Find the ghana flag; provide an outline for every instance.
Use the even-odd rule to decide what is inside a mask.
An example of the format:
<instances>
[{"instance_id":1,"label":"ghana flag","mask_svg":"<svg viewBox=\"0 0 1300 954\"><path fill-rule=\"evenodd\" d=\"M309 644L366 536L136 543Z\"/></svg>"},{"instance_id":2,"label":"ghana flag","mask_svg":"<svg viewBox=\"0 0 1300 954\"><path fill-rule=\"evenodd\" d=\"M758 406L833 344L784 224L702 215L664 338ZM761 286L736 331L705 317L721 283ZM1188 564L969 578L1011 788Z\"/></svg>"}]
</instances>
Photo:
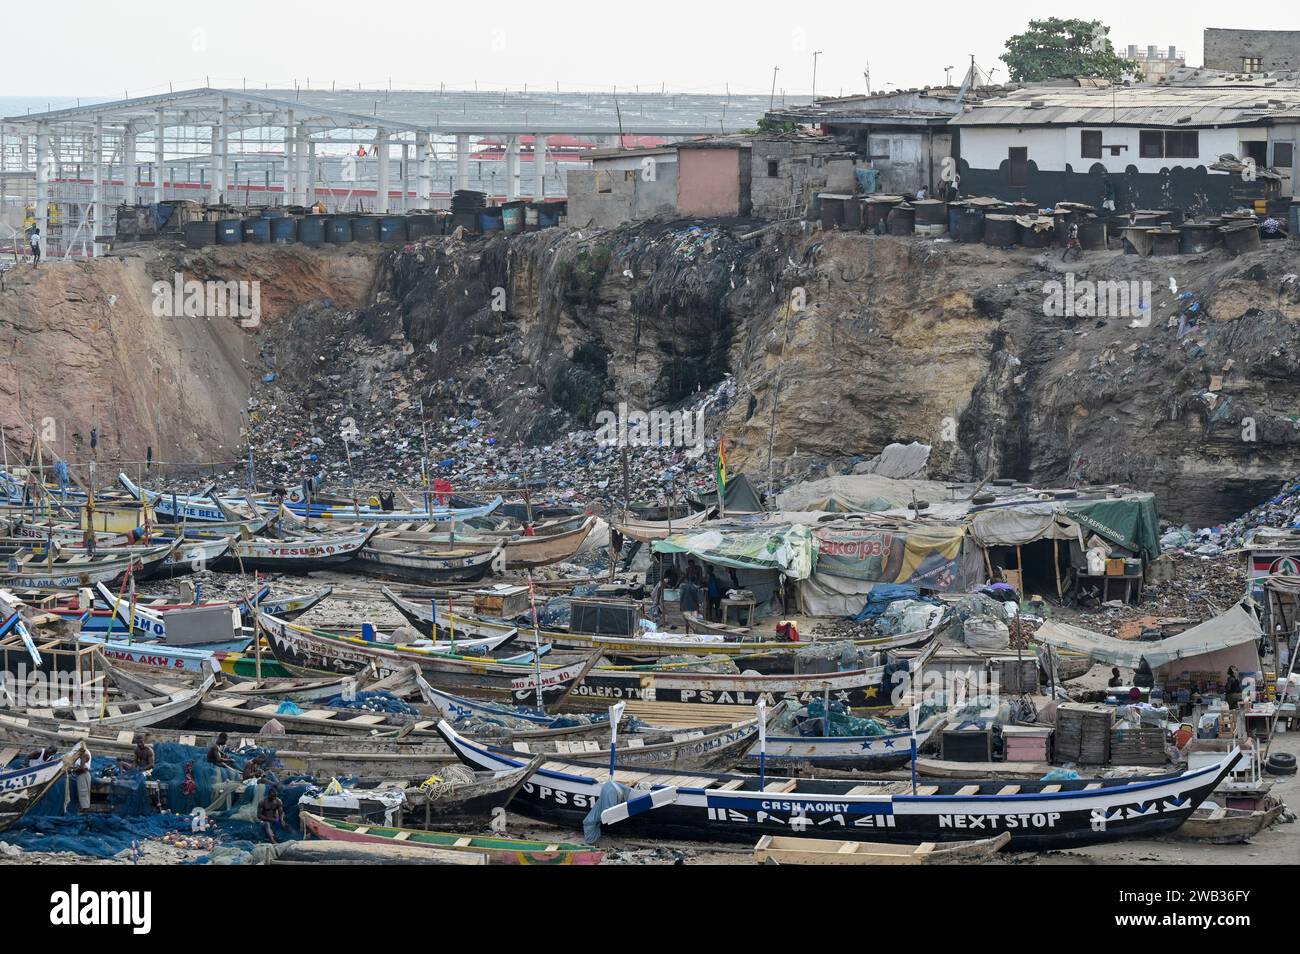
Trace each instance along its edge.
<instances>
[{"instance_id":1,"label":"ghana flag","mask_svg":"<svg viewBox=\"0 0 1300 954\"><path fill-rule=\"evenodd\" d=\"M725 438L720 435L715 475L718 490L719 494L725 493L726 481L726 461Z\"/></svg>"}]
</instances>

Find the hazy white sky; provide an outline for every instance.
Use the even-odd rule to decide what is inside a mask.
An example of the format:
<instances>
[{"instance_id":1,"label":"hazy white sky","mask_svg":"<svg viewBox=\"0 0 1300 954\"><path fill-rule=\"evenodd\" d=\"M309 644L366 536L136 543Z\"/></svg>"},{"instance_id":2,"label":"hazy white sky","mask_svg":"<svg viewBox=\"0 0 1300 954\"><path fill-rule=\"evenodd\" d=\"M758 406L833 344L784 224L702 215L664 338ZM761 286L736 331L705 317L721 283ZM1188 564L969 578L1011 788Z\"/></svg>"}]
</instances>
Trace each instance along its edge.
<instances>
[{"instance_id":1,"label":"hazy white sky","mask_svg":"<svg viewBox=\"0 0 1300 954\"><path fill-rule=\"evenodd\" d=\"M819 51L817 85L819 93L861 92L868 64L873 89L943 83L946 65L959 77L972 53L983 69L998 68L994 81L1007 77L999 59L1005 38L1023 29L1030 16L1096 17L1108 24L1117 49L1132 43L1184 49L1192 66L1201 63L1201 31L1205 26L1300 29L1300 16L1285 5L1229 7L1204 0L1145 3L1121 0L1024 6L939 0L898 4L837 0L798 3L661 0L595 4L506 0L484 3L330 0L226 0L204 3L167 0L9 2L2 17L10 54L0 61L0 95L52 97L140 95L201 85L253 86L338 85L405 88L453 87L508 88L660 88L706 92L768 92L776 65L778 88L806 95L812 84L813 51Z\"/></svg>"}]
</instances>

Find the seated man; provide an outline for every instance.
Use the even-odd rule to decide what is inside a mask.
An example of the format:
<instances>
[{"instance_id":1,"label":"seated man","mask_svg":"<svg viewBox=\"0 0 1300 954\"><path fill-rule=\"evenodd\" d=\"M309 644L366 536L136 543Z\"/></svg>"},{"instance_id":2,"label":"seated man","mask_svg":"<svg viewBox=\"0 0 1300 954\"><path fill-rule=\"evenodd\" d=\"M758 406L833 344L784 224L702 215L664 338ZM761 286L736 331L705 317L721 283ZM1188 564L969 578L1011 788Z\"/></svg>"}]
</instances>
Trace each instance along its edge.
<instances>
[{"instance_id":1,"label":"seated man","mask_svg":"<svg viewBox=\"0 0 1300 954\"><path fill-rule=\"evenodd\" d=\"M270 786L257 806L257 818L270 842L278 843L275 833L275 828L284 826L285 821L284 806L278 795L278 789Z\"/></svg>"},{"instance_id":2,"label":"seated man","mask_svg":"<svg viewBox=\"0 0 1300 954\"><path fill-rule=\"evenodd\" d=\"M236 769L235 763L225 748L228 741L228 735L222 731L207 751L207 762L220 768Z\"/></svg>"}]
</instances>

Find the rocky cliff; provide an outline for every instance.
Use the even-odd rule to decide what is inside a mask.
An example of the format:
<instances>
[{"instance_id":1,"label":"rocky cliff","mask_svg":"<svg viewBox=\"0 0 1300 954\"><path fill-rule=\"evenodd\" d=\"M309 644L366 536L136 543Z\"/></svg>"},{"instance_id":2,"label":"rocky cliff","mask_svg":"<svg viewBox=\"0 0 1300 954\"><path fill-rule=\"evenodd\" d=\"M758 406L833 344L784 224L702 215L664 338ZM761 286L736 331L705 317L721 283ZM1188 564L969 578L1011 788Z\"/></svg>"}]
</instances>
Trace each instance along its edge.
<instances>
[{"instance_id":1,"label":"rocky cliff","mask_svg":"<svg viewBox=\"0 0 1300 954\"><path fill-rule=\"evenodd\" d=\"M807 231L795 225L744 228L680 221L589 233L557 230L482 239L439 238L393 250L230 249L201 254L163 248L30 279L4 293L0 319L21 373L0 388L12 402L21 380L25 415L52 405L82 435L101 408L112 408L115 441L135 455L145 443L215 456L239 443L239 420L252 382L255 449L279 480L318 463L340 467L339 429L352 422L368 475L401 483L412 478L423 401L434 458L543 445L590 426L599 409L683 407L730 377L725 407L715 403L713 432L726 434L732 470L779 483L848 470L892 441L931 443L931 475L940 479L1018 478L1045 485L1120 482L1157 491L1164 516L1201 524L1244 510L1300 470L1300 267L1294 245L1276 241L1236 259L1222 251L1160 259L1095 252L1063 267L1057 251L999 250L940 241ZM215 322L196 327L120 317L146 308L148 282L179 267L198 277L261 279L264 322L255 332ZM663 458L643 454L632 466L662 467ZM608 462L589 454L579 464L608 471Z\"/></svg>"}]
</instances>

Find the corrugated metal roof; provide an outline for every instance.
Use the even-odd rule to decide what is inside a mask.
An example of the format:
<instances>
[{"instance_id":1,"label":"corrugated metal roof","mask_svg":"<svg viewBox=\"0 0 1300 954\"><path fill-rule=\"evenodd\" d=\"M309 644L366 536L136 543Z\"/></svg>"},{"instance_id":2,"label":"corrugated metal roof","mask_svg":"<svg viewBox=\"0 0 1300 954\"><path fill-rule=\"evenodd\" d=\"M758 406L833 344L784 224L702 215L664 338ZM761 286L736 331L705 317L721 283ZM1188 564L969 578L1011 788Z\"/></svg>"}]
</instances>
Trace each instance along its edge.
<instances>
[{"instance_id":1,"label":"corrugated metal roof","mask_svg":"<svg viewBox=\"0 0 1300 954\"><path fill-rule=\"evenodd\" d=\"M1045 88L1021 90L1007 96L971 106L950 121L956 125L972 126L987 125L1125 125L1198 127L1253 124L1271 118L1281 118L1289 110L1300 109L1300 88L1223 87L1151 85L1105 89Z\"/></svg>"}]
</instances>

